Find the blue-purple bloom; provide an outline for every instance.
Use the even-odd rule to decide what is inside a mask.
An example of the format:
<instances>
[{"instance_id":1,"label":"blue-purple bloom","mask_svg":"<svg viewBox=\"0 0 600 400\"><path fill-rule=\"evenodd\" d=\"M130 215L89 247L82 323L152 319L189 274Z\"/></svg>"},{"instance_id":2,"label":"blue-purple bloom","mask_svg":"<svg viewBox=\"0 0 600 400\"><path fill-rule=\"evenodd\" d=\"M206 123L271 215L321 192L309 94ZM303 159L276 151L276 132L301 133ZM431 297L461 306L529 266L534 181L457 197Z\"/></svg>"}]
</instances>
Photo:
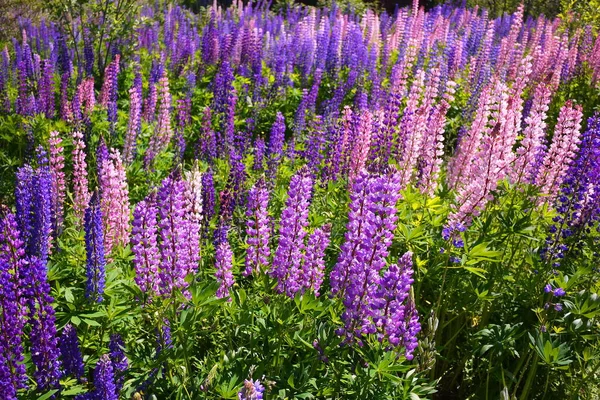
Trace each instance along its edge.
<instances>
[{"instance_id":1,"label":"blue-purple bloom","mask_svg":"<svg viewBox=\"0 0 600 400\"><path fill-rule=\"evenodd\" d=\"M233 254L229 243L227 239L226 239L217 246L215 261L215 265L216 271L215 276L219 284L219 287L216 293L216 298L230 298L230 289L234 283L234 279L232 271L233 265Z\"/></svg>"},{"instance_id":2,"label":"blue-purple bloom","mask_svg":"<svg viewBox=\"0 0 600 400\"><path fill-rule=\"evenodd\" d=\"M307 170L303 168L292 177L288 192L288 197L280 221L279 242L274 257L271 271L271 275L278 280L277 291L292 297L303 287L302 270L303 252L305 247L304 240L308 223L308 210L312 194L313 181Z\"/></svg>"},{"instance_id":3,"label":"blue-purple bloom","mask_svg":"<svg viewBox=\"0 0 600 400\"><path fill-rule=\"evenodd\" d=\"M269 193L263 183L260 182L251 188L248 194L247 223L247 240L248 248L245 263L246 265L244 273L245 277L255 272L259 272L263 270L268 266L270 253L269 243L270 237L270 231L268 211Z\"/></svg>"},{"instance_id":4,"label":"blue-purple bloom","mask_svg":"<svg viewBox=\"0 0 600 400\"><path fill-rule=\"evenodd\" d=\"M86 267L87 282L85 295L89 300L102 303L105 283L105 268L106 264L104 248L103 227L101 210L97 193L94 193L86 210L84 224L87 262Z\"/></svg>"},{"instance_id":5,"label":"blue-purple bloom","mask_svg":"<svg viewBox=\"0 0 600 400\"><path fill-rule=\"evenodd\" d=\"M59 345L63 370L66 375L71 375L79 379L83 378L84 374L84 365L76 329L73 325L67 324L64 328L60 338Z\"/></svg>"}]
</instances>

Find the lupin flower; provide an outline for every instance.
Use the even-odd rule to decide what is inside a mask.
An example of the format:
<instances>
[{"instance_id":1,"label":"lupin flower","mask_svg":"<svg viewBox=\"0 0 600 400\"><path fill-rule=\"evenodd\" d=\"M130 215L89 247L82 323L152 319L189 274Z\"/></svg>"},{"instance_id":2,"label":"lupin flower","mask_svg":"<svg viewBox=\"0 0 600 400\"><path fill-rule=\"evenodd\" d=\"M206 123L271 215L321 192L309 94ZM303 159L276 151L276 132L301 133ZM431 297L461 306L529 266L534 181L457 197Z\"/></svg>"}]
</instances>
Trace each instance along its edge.
<instances>
[{"instance_id":1,"label":"lupin flower","mask_svg":"<svg viewBox=\"0 0 600 400\"><path fill-rule=\"evenodd\" d=\"M42 161L39 168L34 171L28 164L18 169L17 176L17 183L15 191L15 195L17 206L17 218L19 222L19 227L21 231L25 242L28 255L39 257L46 261L50 250L52 235L52 175L47 165Z\"/></svg>"},{"instance_id":2,"label":"lupin flower","mask_svg":"<svg viewBox=\"0 0 600 400\"><path fill-rule=\"evenodd\" d=\"M113 149L110 154L109 158L103 162L100 169L99 182L101 189L101 195L100 204L103 218L104 238L104 247L106 254L110 254L116 246L126 246L129 241L129 220L130 216L129 203L129 196L125 168L123 164L119 152Z\"/></svg>"},{"instance_id":3,"label":"lupin flower","mask_svg":"<svg viewBox=\"0 0 600 400\"><path fill-rule=\"evenodd\" d=\"M511 181L516 184L521 183L534 183L541 160L544 154L545 146L544 142L547 113L551 99L551 91L547 86L540 84L535 90L532 107L525 120L526 126L523 133L523 138L517 151L517 155L511 176Z\"/></svg>"},{"instance_id":4,"label":"lupin flower","mask_svg":"<svg viewBox=\"0 0 600 400\"><path fill-rule=\"evenodd\" d=\"M264 140L262 137L258 137L255 141L254 148L254 158L253 169L256 171L260 171L264 168L263 165L265 154L266 149Z\"/></svg>"},{"instance_id":5,"label":"lupin flower","mask_svg":"<svg viewBox=\"0 0 600 400\"><path fill-rule=\"evenodd\" d=\"M53 215L54 219L53 224L53 231L57 235L61 228L63 217L63 207L66 194L66 186L64 168L64 159L62 141L57 131L51 131L49 140L50 168L52 175L52 199Z\"/></svg>"},{"instance_id":6,"label":"lupin flower","mask_svg":"<svg viewBox=\"0 0 600 400\"><path fill-rule=\"evenodd\" d=\"M278 112L270 132L267 150L267 155L268 175L270 179L273 179L276 175L283 153L283 149L285 138L285 120L283 115L279 112Z\"/></svg>"},{"instance_id":7,"label":"lupin flower","mask_svg":"<svg viewBox=\"0 0 600 400\"><path fill-rule=\"evenodd\" d=\"M351 184L354 179L365 167L370 147L371 142L372 120L372 116L370 112L366 110L363 110L360 115L354 145L353 143L349 164L348 179Z\"/></svg>"},{"instance_id":8,"label":"lupin flower","mask_svg":"<svg viewBox=\"0 0 600 400\"><path fill-rule=\"evenodd\" d=\"M111 129L114 129L114 126L117 120L117 107L118 85L118 80L120 56L117 54L112 62L105 68L104 81L101 92L100 101L101 105L107 108L107 112L108 120L111 125Z\"/></svg>"},{"instance_id":9,"label":"lupin flower","mask_svg":"<svg viewBox=\"0 0 600 400\"><path fill-rule=\"evenodd\" d=\"M262 271L268 266L270 253L269 243L270 237L270 231L268 211L269 194L264 184L260 183L253 186L248 193L247 218L247 242L248 246L245 263L245 267L244 276L250 276L254 271L258 272Z\"/></svg>"},{"instance_id":10,"label":"lupin flower","mask_svg":"<svg viewBox=\"0 0 600 400\"><path fill-rule=\"evenodd\" d=\"M210 107L205 107L202 113L201 120L201 130L197 148L198 155L212 165L213 160L217 158L217 145L216 136L212 126L212 119Z\"/></svg>"},{"instance_id":11,"label":"lupin flower","mask_svg":"<svg viewBox=\"0 0 600 400\"><path fill-rule=\"evenodd\" d=\"M139 72L136 72L133 86L129 89L130 101L130 105L128 127L126 132L123 153L123 161L128 164L132 162L135 156L137 138L141 130L142 97L141 99L142 80Z\"/></svg>"},{"instance_id":12,"label":"lupin flower","mask_svg":"<svg viewBox=\"0 0 600 400\"><path fill-rule=\"evenodd\" d=\"M90 199L90 195L88 187L86 155L85 150L85 144L83 140L83 133L76 131L73 134L73 139L74 147L72 156L73 162L73 208L77 217L80 221L83 220L84 213Z\"/></svg>"},{"instance_id":13,"label":"lupin flower","mask_svg":"<svg viewBox=\"0 0 600 400\"><path fill-rule=\"evenodd\" d=\"M233 253L226 237L217 247L215 259L215 265L216 271L215 276L219 284L219 287L216 293L216 298L230 298L230 289L234 283L234 279L232 271L233 265Z\"/></svg>"},{"instance_id":14,"label":"lupin flower","mask_svg":"<svg viewBox=\"0 0 600 400\"><path fill-rule=\"evenodd\" d=\"M163 74L158 83L159 97L159 105L157 125L155 134L151 137L145 157L145 164L147 168L150 165L155 157L168 145L172 138L173 132L171 125L171 113L172 101L169 86L169 81L166 71L163 71Z\"/></svg>"},{"instance_id":15,"label":"lupin flower","mask_svg":"<svg viewBox=\"0 0 600 400\"><path fill-rule=\"evenodd\" d=\"M293 176L291 180L284 209L281 216L278 246L275 253L270 274L278 280L277 291L292 297L302 288L301 276L302 272L301 267L303 258L304 240L308 223L308 210L312 194L312 188L313 182L306 169L302 169Z\"/></svg>"},{"instance_id":16,"label":"lupin flower","mask_svg":"<svg viewBox=\"0 0 600 400\"><path fill-rule=\"evenodd\" d=\"M185 289L188 285L185 278L189 272L195 270L195 266L190 264L190 254L199 252L199 243L187 240L188 231L186 222L185 183L181 180L171 176L164 180L158 194L158 207L160 219L159 225L160 231L159 236L161 240L159 246L161 254L160 275L160 294L169 297L175 289Z\"/></svg>"},{"instance_id":17,"label":"lupin flower","mask_svg":"<svg viewBox=\"0 0 600 400\"><path fill-rule=\"evenodd\" d=\"M238 400L263 400L263 394L265 389L258 379L254 380L250 379L244 381L244 385L238 394Z\"/></svg>"},{"instance_id":18,"label":"lupin flower","mask_svg":"<svg viewBox=\"0 0 600 400\"><path fill-rule=\"evenodd\" d=\"M54 117L55 111L54 84L54 73L53 66L50 60L43 60L42 74L39 85L39 98L38 103L39 111L45 114L46 118L50 119Z\"/></svg>"},{"instance_id":19,"label":"lupin flower","mask_svg":"<svg viewBox=\"0 0 600 400\"><path fill-rule=\"evenodd\" d=\"M29 263L31 280L29 289L33 297L29 306L31 330L30 335L32 359L35 366L34 378L39 389L44 390L58 387L61 375L60 368L59 353L55 322L55 311L52 305L53 299L50 295L50 286L48 282L46 272L47 268L45 260L35 257L31 257Z\"/></svg>"},{"instance_id":20,"label":"lupin flower","mask_svg":"<svg viewBox=\"0 0 600 400\"><path fill-rule=\"evenodd\" d=\"M1 210L3 214L0 220L0 327L4 339L0 341L0 392L9 400L17 400L17 390L26 387L26 373L23 354L23 330L26 319L26 299L23 292L25 274L28 268L26 264L24 243L21 239L14 214Z\"/></svg>"},{"instance_id":21,"label":"lupin flower","mask_svg":"<svg viewBox=\"0 0 600 400\"><path fill-rule=\"evenodd\" d=\"M108 354L104 354L100 358L96 365L96 369L94 371L94 385L95 389L92 398L98 400L118 400L118 394L116 390L114 368L110 358Z\"/></svg>"},{"instance_id":22,"label":"lupin flower","mask_svg":"<svg viewBox=\"0 0 600 400\"><path fill-rule=\"evenodd\" d=\"M113 368L115 376L115 389L117 396L121 390L124 382L124 375L129 367L129 362L125 354L125 345L120 334L113 334L110 339L109 346L109 355Z\"/></svg>"},{"instance_id":23,"label":"lupin flower","mask_svg":"<svg viewBox=\"0 0 600 400\"><path fill-rule=\"evenodd\" d=\"M573 106L569 100L561 109L556 126L552 143L545 157L537 178L536 182L543 194L555 197L568 169L576 156L580 141L580 132L582 116L582 109L580 105Z\"/></svg>"},{"instance_id":24,"label":"lupin flower","mask_svg":"<svg viewBox=\"0 0 600 400\"><path fill-rule=\"evenodd\" d=\"M132 227L131 244L134 257L134 265L136 273L135 281L142 291L156 294L159 293L159 279L158 270L160 262L160 256L157 241L157 216L158 210L152 199L148 198L137 204L134 213Z\"/></svg>"},{"instance_id":25,"label":"lupin flower","mask_svg":"<svg viewBox=\"0 0 600 400\"><path fill-rule=\"evenodd\" d=\"M102 214L97 193L95 193L91 199L88 207L85 212L85 219L84 224L87 261L86 265L87 271L86 297L92 301L102 302L105 283L105 269L106 263L105 259Z\"/></svg>"},{"instance_id":26,"label":"lupin flower","mask_svg":"<svg viewBox=\"0 0 600 400\"><path fill-rule=\"evenodd\" d=\"M80 380L83 378L85 372L84 369L84 365L76 329L73 325L67 324L64 328L60 338L59 345L63 370L66 375L71 375Z\"/></svg>"},{"instance_id":27,"label":"lupin flower","mask_svg":"<svg viewBox=\"0 0 600 400\"><path fill-rule=\"evenodd\" d=\"M323 281L325 270L325 251L329 244L331 231L331 225L328 224L316 229L309 237L306 246L302 269L303 269L303 275L304 287L310 290L312 290L315 296L319 296L321 286Z\"/></svg>"}]
</instances>

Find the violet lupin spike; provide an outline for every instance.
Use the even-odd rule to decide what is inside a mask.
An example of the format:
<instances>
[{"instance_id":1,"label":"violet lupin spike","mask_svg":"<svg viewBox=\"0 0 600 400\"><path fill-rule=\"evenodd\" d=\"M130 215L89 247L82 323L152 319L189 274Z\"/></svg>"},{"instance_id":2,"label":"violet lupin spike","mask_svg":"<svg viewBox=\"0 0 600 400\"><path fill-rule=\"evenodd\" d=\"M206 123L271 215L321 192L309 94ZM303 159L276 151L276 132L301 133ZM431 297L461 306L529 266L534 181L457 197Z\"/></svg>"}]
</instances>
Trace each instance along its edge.
<instances>
[{"instance_id":1,"label":"violet lupin spike","mask_svg":"<svg viewBox=\"0 0 600 400\"><path fill-rule=\"evenodd\" d=\"M251 188L248 194L247 217L247 242L248 246L245 263L245 268L244 275L248 276L255 272L259 273L267 268L269 262L270 250L269 246L270 234L270 228L268 210L269 193L263 183L260 182Z\"/></svg>"},{"instance_id":2,"label":"violet lupin spike","mask_svg":"<svg viewBox=\"0 0 600 400\"><path fill-rule=\"evenodd\" d=\"M219 243L216 251L215 264L216 271L215 276L219 284L219 287L216 293L216 298L225 298L230 299L230 289L234 283L234 279L232 271L233 255L228 239L226 238Z\"/></svg>"},{"instance_id":3,"label":"violet lupin spike","mask_svg":"<svg viewBox=\"0 0 600 400\"><path fill-rule=\"evenodd\" d=\"M0 341L0 389L5 397L10 400L17 400L17 390L26 388L26 370L23 361L23 330L26 319L26 299L23 295L23 284L27 268L24 244L20 237L15 215L2 208L0 208L0 233L0 317L0 325L4 340Z\"/></svg>"},{"instance_id":4,"label":"violet lupin spike","mask_svg":"<svg viewBox=\"0 0 600 400\"><path fill-rule=\"evenodd\" d=\"M85 372L84 369L84 365L76 329L73 325L67 324L63 329L63 331L59 341L59 345L62 363L61 364L65 374L73 376L80 380L83 378Z\"/></svg>"},{"instance_id":5,"label":"violet lupin spike","mask_svg":"<svg viewBox=\"0 0 600 400\"><path fill-rule=\"evenodd\" d=\"M52 305L53 299L50 295L50 286L48 282L46 273L47 267L44 260L36 257L31 257L29 263L31 270L31 284L30 288L33 298L29 309L31 330L29 335L31 343L32 360L35 366L34 378L39 389L44 390L59 387L59 380L61 376L58 343L55 322L55 311Z\"/></svg>"},{"instance_id":6,"label":"violet lupin spike","mask_svg":"<svg viewBox=\"0 0 600 400\"><path fill-rule=\"evenodd\" d=\"M87 261L86 266L87 271L86 298L99 303L103 301L103 297L105 282L105 269L106 263L104 249L102 214L97 193L94 193L85 212L85 219L84 223Z\"/></svg>"},{"instance_id":7,"label":"violet lupin spike","mask_svg":"<svg viewBox=\"0 0 600 400\"><path fill-rule=\"evenodd\" d=\"M159 288L160 284L158 272L160 261L160 256L157 242L158 236L157 220L158 210L152 198L149 196L144 200L140 202L136 205L133 218L131 241L132 251L134 255L134 265L136 273L135 281L142 291L151 296L159 293Z\"/></svg>"},{"instance_id":8,"label":"violet lupin spike","mask_svg":"<svg viewBox=\"0 0 600 400\"><path fill-rule=\"evenodd\" d=\"M320 289L324 278L325 268L325 251L329 244L331 231L331 224L327 224L322 227L316 229L308 238L302 267L303 273L304 286L307 290L311 290L317 298L320 294Z\"/></svg>"},{"instance_id":9,"label":"violet lupin spike","mask_svg":"<svg viewBox=\"0 0 600 400\"><path fill-rule=\"evenodd\" d=\"M301 264L303 259L304 241L308 224L308 210L312 193L313 182L306 169L302 169L291 178L286 205L281 216L278 246L275 253L270 274L278 280L277 291L292 297L302 288L301 275Z\"/></svg>"}]
</instances>

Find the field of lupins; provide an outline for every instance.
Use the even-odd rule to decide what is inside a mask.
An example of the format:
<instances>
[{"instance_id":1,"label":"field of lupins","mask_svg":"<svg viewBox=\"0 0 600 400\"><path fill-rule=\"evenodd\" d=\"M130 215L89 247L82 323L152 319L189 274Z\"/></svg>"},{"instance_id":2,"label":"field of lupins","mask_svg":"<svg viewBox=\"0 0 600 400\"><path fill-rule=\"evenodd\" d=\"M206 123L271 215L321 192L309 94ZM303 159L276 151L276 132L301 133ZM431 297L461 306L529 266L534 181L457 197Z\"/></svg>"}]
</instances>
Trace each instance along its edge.
<instances>
[{"instance_id":1,"label":"field of lupins","mask_svg":"<svg viewBox=\"0 0 600 400\"><path fill-rule=\"evenodd\" d=\"M591 27L572 27L562 21L524 16L522 10L493 20L485 10L442 6L426 11L417 4L390 14L298 7L275 13L264 3L207 8L198 15L172 4L120 0L64 3L89 7L61 14L78 18L20 21L23 35L3 44L0 59L0 399L132 399L592 399L600 397L600 113L600 40ZM130 10L124 21L118 19L121 6Z\"/></svg>"}]
</instances>

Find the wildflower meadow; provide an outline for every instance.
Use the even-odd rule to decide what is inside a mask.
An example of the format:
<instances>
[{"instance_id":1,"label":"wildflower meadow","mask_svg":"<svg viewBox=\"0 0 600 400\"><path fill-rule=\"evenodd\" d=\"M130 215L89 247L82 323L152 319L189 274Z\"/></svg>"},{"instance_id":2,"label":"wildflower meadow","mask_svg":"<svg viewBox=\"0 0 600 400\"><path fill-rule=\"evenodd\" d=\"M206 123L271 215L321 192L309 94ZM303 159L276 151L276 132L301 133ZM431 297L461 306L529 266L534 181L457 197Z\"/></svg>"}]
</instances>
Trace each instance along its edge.
<instances>
[{"instance_id":1,"label":"wildflower meadow","mask_svg":"<svg viewBox=\"0 0 600 400\"><path fill-rule=\"evenodd\" d=\"M323 399L599 399L600 391L600 37L588 19L534 16L522 6L498 16L479 6L444 4L427 9L418 3L390 12L332 4L317 7L259 1L188 9L174 1L103 0L50 0L37 19L18 18L18 35L0 41L0 400Z\"/></svg>"}]
</instances>

